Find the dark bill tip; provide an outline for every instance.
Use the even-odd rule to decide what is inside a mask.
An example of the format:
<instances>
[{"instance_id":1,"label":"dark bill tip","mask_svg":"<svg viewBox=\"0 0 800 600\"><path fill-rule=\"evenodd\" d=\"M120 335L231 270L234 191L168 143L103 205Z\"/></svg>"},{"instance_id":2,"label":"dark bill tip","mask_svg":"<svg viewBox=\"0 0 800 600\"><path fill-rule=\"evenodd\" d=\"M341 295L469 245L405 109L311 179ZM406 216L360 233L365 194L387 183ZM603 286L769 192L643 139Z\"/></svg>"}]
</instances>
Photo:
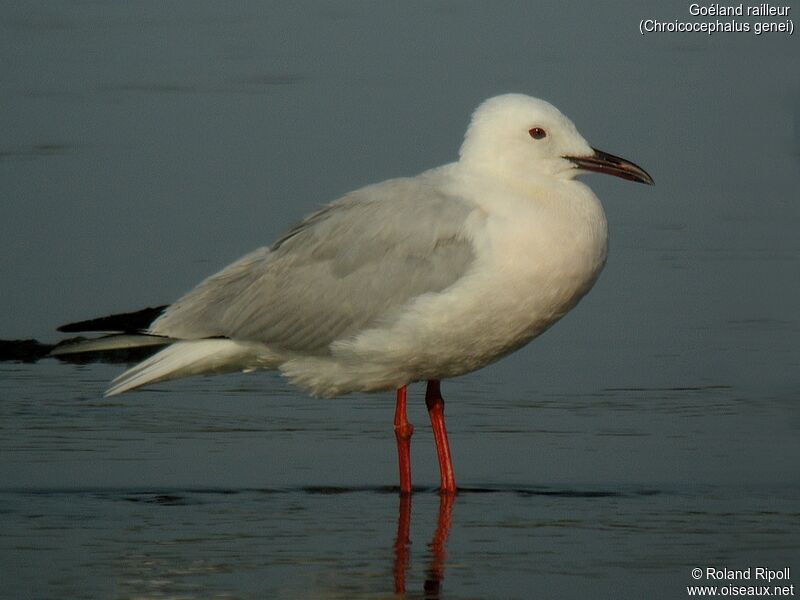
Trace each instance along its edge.
<instances>
[{"instance_id":1,"label":"dark bill tip","mask_svg":"<svg viewBox=\"0 0 800 600\"><path fill-rule=\"evenodd\" d=\"M654 184L652 177L643 169L637 165L627 160L593 148L594 154L590 156L580 157L565 157L576 165L580 169L594 172L603 173L650 185Z\"/></svg>"}]
</instances>

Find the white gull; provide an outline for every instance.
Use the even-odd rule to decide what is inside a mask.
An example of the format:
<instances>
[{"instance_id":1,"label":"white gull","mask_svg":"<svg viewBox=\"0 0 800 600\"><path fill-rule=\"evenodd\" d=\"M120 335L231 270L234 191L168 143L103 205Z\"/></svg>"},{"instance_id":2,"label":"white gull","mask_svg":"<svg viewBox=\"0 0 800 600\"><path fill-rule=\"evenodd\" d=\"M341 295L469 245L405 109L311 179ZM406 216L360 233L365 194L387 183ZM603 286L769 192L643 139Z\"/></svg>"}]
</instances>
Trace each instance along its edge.
<instances>
[{"instance_id":1,"label":"white gull","mask_svg":"<svg viewBox=\"0 0 800 600\"><path fill-rule=\"evenodd\" d=\"M356 190L316 211L269 246L252 252L206 280L170 306L136 337L124 336L124 345L162 343L168 346L115 379L106 395L114 395L160 381L207 373L276 368L293 383L323 397L358 391L397 390L396 429L403 493L411 490L408 442L412 430L405 417L405 385L428 380L427 402L436 435L443 492L455 492L438 381L480 369L528 343L568 312L591 289L607 258L607 224L599 199L574 177L589 170L652 184L650 176L636 164L592 148L564 115L547 102L515 93L489 98L475 111L456 162L426 171L415 177L392 179Z\"/></svg>"}]
</instances>

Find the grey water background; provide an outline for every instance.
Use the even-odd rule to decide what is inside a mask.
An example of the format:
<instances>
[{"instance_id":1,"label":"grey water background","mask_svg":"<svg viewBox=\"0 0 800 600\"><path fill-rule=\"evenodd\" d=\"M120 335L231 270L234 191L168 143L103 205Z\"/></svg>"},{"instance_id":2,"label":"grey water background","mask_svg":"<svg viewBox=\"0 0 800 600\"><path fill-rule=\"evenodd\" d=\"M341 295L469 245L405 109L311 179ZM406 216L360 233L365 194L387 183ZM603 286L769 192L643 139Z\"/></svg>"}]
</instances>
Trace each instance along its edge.
<instances>
[{"instance_id":1,"label":"grey water background","mask_svg":"<svg viewBox=\"0 0 800 600\"><path fill-rule=\"evenodd\" d=\"M485 97L512 90L544 97L566 112L592 145L642 164L657 180L654 189L598 175L585 178L604 202L611 229L610 261L595 288L572 313L535 343L487 369L443 384L457 480L466 490L455 499L442 567L442 598L684 598L692 567L767 567L800 569L799 275L800 59L796 37L783 34L638 34L640 18L690 19L686 3L333 3L87 2L0 3L0 337L56 340L55 327L66 322L171 301L205 276L275 237L304 214L350 189L389 177L408 175L454 159L471 111ZM391 393L316 400L269 373L184 380L105 401L101 392L122 367L102 364L75 366L47 360L32 364L0 363L0 598L129 598L392 597L398 515ZM419 385L410 395L414 484L406 590L419 598L436 558L431 540L440 513L435 456Z\"/></svg>"}]
</instances>

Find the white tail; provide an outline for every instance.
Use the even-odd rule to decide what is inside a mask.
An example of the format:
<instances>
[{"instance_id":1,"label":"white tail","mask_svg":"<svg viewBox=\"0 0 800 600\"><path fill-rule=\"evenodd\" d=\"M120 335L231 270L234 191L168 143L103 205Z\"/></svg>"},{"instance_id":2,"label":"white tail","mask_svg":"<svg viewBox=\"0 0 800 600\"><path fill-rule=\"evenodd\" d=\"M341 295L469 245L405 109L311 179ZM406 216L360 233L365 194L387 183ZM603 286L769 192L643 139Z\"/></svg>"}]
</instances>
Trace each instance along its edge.
<instances>
[{"instance_id":1,"label":"white tail","mask_svg":"<svg viewBox=\"0 0 800 600\"><path fill-rule=\"evenodd\" d=\"M203 339L176 342L153 356L126 371L112 381L111 387L105 392L106 397L123 393L145 385L167 380L208 373L224 373L252 368L256 355L252 344L236 342L228 339Z\"/></svg>"}]
</instances>

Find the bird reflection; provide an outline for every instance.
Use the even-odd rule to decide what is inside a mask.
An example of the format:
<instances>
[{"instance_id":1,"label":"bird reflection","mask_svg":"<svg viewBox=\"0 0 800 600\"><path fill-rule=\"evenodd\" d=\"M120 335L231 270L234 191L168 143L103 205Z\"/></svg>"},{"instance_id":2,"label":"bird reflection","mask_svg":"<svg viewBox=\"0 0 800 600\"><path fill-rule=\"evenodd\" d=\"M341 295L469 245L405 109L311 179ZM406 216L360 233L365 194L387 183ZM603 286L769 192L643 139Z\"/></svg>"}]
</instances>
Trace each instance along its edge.
<instances>
[{"instance_id":1,"label":"bird reflection","mask_svg":"<svg viewBox=\"0 0 800 600\"><path fill-rule=\"evenodd\" d=\"M405 577L409 560L410 530L411 500L411 494L400 494L400 500L397 533L395 538L394 549L394 564L393 569L395 594L405 594Z\"/></svg>"},{"instance_id":2,"label":"bird reflection","mask_svg":"<svg viewBox=\"0 0 800 600\"><path fill-rule=\"evenodd\" d=\"M452 511L455 497L451 494L440 494L440 500L436 527L431 541L428 545L429 555L429 562L426 571L424 587L424 598L432 600L438 599L442 582L444 577L444 568L446 556L446 544L452 521ZM395 594L403 596L406 592L406 575L410 559L410 527L412 494L401 494L400 499L397 532L394 545L394 561L393 570Z\"/></svg>"}]
</instances>

